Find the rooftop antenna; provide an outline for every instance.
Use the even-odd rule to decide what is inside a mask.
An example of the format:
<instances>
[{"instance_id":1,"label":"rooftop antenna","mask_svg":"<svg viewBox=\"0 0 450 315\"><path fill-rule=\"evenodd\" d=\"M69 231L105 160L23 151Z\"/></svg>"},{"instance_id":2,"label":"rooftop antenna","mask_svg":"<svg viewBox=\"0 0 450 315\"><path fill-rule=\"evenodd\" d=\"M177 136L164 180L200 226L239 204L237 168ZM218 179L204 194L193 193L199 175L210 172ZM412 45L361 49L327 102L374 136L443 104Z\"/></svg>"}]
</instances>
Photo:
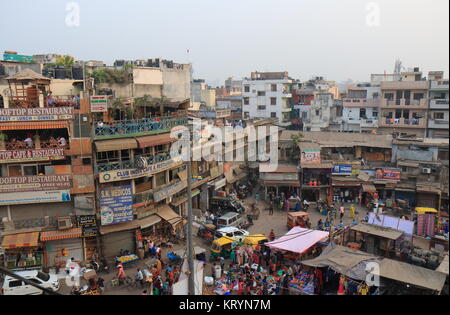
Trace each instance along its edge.
<instances>
[{"instance_id":1,"label":"rooftop antenna","mask_svg":"<svg viewBox=\"0 0 450 315\"><path fill-rule=\"evenodd\" d=\"M401 72L403 67L402 68L402 63L400 59L397 59L395 63L394 74L398 74L398 76Z\"/></svg>"}]
</instances>

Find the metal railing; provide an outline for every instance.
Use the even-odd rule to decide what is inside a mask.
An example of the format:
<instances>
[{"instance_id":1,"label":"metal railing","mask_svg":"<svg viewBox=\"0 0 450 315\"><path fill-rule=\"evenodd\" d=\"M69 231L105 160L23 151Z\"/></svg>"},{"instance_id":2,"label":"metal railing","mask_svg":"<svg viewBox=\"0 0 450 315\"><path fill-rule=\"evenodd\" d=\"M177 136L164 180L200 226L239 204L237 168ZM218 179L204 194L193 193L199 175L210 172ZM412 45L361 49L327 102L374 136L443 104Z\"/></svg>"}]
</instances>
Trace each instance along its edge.
<instances>
[{"instance_id":1,"label":"metal railing","mask_svg":"<svg viewBox=\"0 0 450 315\"><path fill-rule=\"evenodd\" d=\"M104 137L126 135L131 135L143 133L151 133L161 131L169 131L173 128L177 126L184 125L188 124L188 117L166 117L164 118L157 118L137 120L127 120L108 122L102 122L98 123L94 128L94 135L97 137Z\"/></svg>"},{"instance_id":2,"label":"metal railing","mask_svg":"<svg viewBox=\"0 0 450 315\"><path fill-rule=\"evenodd\" d=\"M66 143L66 145L62 146L64 145L59 144L57 140L53 141L47 140L40 140L38 146L35 140L33 143L31 147L30 147L23 141L7 142L5 143L7 151L8 150L20 150L39 149L57 148L70 149L68 140Z\"/></svg>"},{"instance_id":3,"label":"metal railing","mask_svg":"<svg viewBox=\"0 0 450 315\"><path fill-rule=\"evenodd\" d=\"M162 153L154 155L140 155L136 156L133 160L119 160L115 162L113 161L109 161L105 163L100 162L100 163L96 162L94 167L96 174L109 171L127 169L133 169L138 168L139 163L145 158L147 165L150 165L166 161L171 159L171 156L169 152L164 152L166 153Z\"/></svg>"}]
</instances>

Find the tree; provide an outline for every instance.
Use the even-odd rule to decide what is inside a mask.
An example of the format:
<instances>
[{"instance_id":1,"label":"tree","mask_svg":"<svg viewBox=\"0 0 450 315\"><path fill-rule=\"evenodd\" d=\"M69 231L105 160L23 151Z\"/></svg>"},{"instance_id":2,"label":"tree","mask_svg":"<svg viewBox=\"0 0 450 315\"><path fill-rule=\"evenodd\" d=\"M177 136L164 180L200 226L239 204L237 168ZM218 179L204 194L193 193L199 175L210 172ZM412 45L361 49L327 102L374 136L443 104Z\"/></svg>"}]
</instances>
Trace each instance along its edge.
<instances>
[{"instance_id":1,"label":"tree","mask_svg":"<svg viewBox=\"0 0 450 315\"><path fill-rule=\"evenodd\" d=\"M291 135L292 145L292 159L295 160L300 156L300 144L302 137L303 139L303 134L299 133L297 134L293 134Z\"/></svg>"},{"instance_id":2,"label":"tree","mask_svg":"<svg viewBox=\"0 0 450 315\"><path fill-rule=\"evenodd\" d=\"M74 66L75 62L75 58L71 56L67 55L62 56L58 57L55 64L58 66L63 66L66 70L69 75L70 79L72 76L72 67Z\"/></svg>"}]
</instances>

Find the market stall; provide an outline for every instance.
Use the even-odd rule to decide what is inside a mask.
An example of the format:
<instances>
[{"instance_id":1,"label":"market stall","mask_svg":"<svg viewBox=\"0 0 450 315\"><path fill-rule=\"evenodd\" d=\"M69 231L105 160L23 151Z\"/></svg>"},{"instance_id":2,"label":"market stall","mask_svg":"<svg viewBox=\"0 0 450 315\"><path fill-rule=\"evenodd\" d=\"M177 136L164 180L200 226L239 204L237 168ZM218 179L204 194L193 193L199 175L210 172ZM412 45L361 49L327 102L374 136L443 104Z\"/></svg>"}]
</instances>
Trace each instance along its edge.
<instances>
[{"instance_id":1,"label":"market stall","mask_svg":"<svg viewBox=\"0 0 450 315\"><path fill-rule=\"evenodd\" d=\"M291 252L297 254L305 254L308 250L319 242L327 238L330 233L322 231L315 230L311 230L299 227L294 227L284 236L272 242L266 243L266 247L267 246L273 249Z\"/></svg>"},{"instance_id":2,"label":"market stall","mask_svg":"<svg viewBox=\"0 0 450 315\"><path fill-rule=\"evenodd\" d=\"M2 247L5 253L4 266L9 269L15 270L30 269L40 269L44 262L44 252L39 240L39 232L32 232L30 233L26 233L5 235L2 242Z\"/></svg>"}]
</instances>

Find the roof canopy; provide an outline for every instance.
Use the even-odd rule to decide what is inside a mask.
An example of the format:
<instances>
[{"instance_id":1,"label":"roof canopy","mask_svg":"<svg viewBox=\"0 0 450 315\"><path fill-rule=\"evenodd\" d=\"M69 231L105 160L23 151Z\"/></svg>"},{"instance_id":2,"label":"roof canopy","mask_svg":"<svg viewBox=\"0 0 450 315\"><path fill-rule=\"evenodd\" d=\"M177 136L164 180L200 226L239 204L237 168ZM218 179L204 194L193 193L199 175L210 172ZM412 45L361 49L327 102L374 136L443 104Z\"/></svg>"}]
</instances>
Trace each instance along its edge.
<instances>
[{"instance_id":1,"label":"roof canopy","mask_svg":"<svg viewBox=\"0 0 450 315\"><path fill-rule=\"evenodd\" d=\"M355 231L380 237L392 240L396 240L402 236L403 235L403 231L398 230L386 227L385 227L369 224L368 224L361 223L351 228L352 231Z\"/></svg>"},{"instance_id":2,"label":"roof canopy","mask_svg":"<svg viewBox=\"0 0 450 315\"><path fill-rule=\"evenodd\" d=\"M328 237L329 233L327 232L315 230L311 230L298 227L294 227L284 236L272 242L266 243L266 246L275 249L287 251L300 254L304 253L310 248L322 240Z\"/></svg>"},{"instance_id":3,"label":"roof canopy","mask_svg":"<svg viewBox=\"0 0 450 315\"><path fill-rule=\"evenodd\" d=\"M34 71L30 69L23 69L25 70L20 71L13 75L6 78L7 81L14 82L22 82L39 81L43 81L48 84L50 83L51 79L48 78L40 74L39 74Z\"/></svg>"}]
</instances>

